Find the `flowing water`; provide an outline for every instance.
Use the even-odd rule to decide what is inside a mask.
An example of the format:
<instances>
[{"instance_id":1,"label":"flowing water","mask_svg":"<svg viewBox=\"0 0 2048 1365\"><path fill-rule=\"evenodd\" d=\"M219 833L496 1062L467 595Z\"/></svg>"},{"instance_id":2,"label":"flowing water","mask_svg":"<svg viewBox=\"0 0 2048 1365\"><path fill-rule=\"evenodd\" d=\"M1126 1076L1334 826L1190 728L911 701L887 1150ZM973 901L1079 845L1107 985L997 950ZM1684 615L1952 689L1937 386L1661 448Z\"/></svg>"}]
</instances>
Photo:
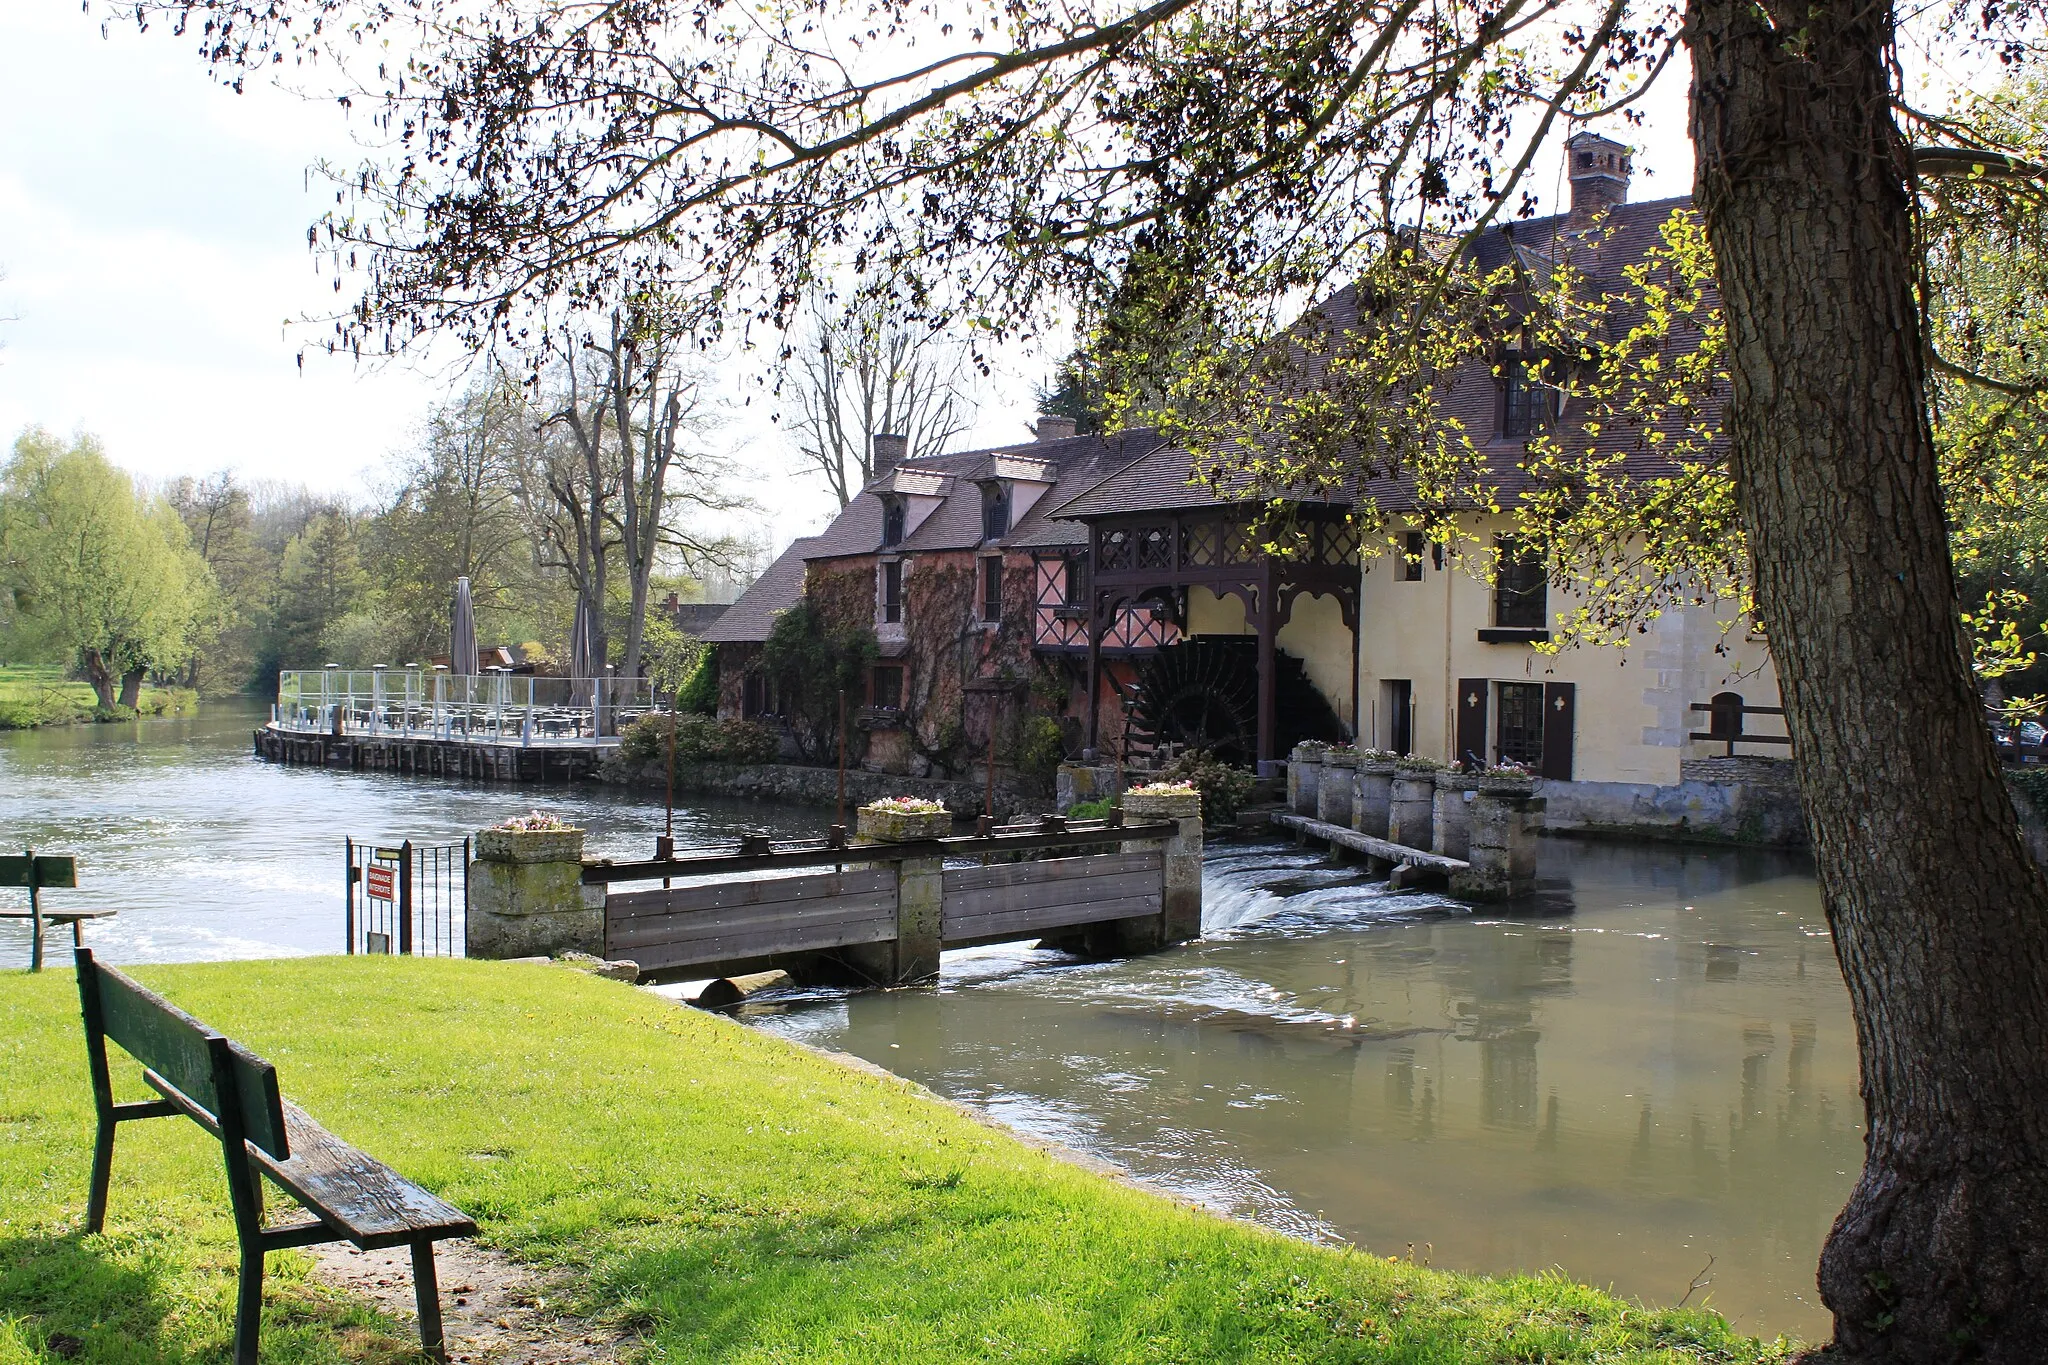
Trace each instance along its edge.
<instances>
[{"instance_id":1,"label":"flowing water","mask_svg":"<svg viewBox=\"0 0 2048 1365\"><path fill-rule=\"evenodd\" d=\"M861 1055L1017 1126L1113 1161L1145 1180L1284 1231L1473 1270L1562 1270L1653 1304L1706 1300L1750 1332L1825 1335L1812 1283L1817 1248L1861 1161L1853 1029L1812 880L1801 862L1771 855L1545 842L1546 892L1513 912L1465 910L1430 894L1390 894L1281 843L1213 845L1207 867L1204 941L1143 959L1091 964L1017 945L948 955L939 990L850 995L811 992L747 1010L759 1026ZM264 765L248 755L258 707L211 705L197 718L0 734L0 845L78 854L83 888L51 897L121 912L89 928L87 940L115 961L163 961L338 951L341 940L342 838L450 840L540 803L589 827L594 855L645 855L663 819L660 804L594 788L536 789ZM748 829L816 833L821 812L697 800L676 818L680 845L713 843ZM26 928L0 920L0 965L26 961Z\"/></svg>"},{"instance_id":2,"label":"flowing water","mask_svg":"<svg viewBox=\"0 0 2048 1365\"><path fill-rule=\"evenodd\" d=\"M1861 1163L1853 1026L1812 880L1801 862L1776 856L1545 841L1550 889L1515 913L1466 910L1429 894L1389 894L1288 844L1213 847L1207 864L1204 941L1143 959L1087 964L1018 945L949 955L939 991L794 998L749 1010L762 1027L863 1056L1011 1124L1120 1164L1141 1178L1274 1228L1473 1271L1562 1270L1652 1304L1706 1301L1750 1332L1824 1338L1829 1323L1812 1287L1817 1250Z\"/></svg>"}]
</instances>

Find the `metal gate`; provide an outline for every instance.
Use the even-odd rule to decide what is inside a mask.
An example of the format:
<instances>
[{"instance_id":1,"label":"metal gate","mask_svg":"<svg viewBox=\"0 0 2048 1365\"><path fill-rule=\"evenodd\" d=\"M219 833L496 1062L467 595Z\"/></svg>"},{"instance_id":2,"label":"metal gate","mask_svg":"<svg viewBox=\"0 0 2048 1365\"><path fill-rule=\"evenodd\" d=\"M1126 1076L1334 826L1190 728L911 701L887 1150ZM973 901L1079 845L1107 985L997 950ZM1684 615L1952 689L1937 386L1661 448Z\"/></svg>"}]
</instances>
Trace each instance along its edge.
<instances>
[{"instance_id":1,"label":"metal gate","mask_svg":"<svg viewBox=\"0 0 2048 1365\"><path fill-rule=\"evenodd\" d=\"M470 839L448 844L370 843L345 838L346 894L346 953L459 956L465 953L466 868L470 858Z\"/></svg>"}]
</instances>

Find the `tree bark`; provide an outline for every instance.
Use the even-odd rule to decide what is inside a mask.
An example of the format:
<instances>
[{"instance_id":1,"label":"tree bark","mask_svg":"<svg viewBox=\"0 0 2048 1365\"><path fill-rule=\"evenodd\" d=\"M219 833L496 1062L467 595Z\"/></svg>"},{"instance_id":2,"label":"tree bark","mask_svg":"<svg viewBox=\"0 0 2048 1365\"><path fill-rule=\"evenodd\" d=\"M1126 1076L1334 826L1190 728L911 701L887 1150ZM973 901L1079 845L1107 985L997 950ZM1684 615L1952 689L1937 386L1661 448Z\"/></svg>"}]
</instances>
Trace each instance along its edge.
<instances>
[{"instance_id":1,"label":"tree bark","mask_svg":"<svg viewBox=\"0 0 2048 1365\"><path fill-rule=\"evenodd\" d=\"M103 708L111 709L115 702L114 677L106 660L97 649L87 648L81 651L81 660L88 684L93 688L98 704Z\"/></svg>"},{"instance_id":2,"label":"tree bark","mask_svg":"<svg viewBox=\"0 0 2048 1365\"><path fill-rule=\"evenodd\" d=\"M146 669L139 667L128 670L122 677L118 701L119 706L133 709L138 705L140 691L146 675Z\"/></svg>"},{"instance_id":3,"label":"tree bark","mask_svg":"<svg viewBox=\"0 0 2048 1365\"><path fill-rule=\"evenodd\" d=\"M1822 1253L1819 1280L1843 1354L1864 1361L2038 1361L2048 1339L2048 887L2022 843L1968 666L1926 403L1906 149L1891 114L1890 9L1835 0L1785 12L1739 0L1691 0L1686 36L1696 66L1692 113L1697 198L1716 257L1728 329L1732 395L1726 422L1762 615L1778 672L1826 908L1857 1025L1867 1129L1865 1168Z\"/></svg>"}]
</instances>

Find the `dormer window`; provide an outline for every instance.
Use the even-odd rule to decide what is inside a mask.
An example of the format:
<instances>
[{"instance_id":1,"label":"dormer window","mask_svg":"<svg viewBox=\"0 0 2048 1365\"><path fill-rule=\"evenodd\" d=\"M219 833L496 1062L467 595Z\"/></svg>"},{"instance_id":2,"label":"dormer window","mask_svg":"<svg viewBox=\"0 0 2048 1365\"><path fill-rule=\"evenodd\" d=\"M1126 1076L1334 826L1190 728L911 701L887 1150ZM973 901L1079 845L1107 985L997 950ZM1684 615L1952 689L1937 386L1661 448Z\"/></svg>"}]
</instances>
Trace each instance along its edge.
<instances>
[{"instance_id":1,"label":"dormer window","mask_svg":"<svg viewBox=\"0 0 2048 1365\"><path fill-rule=\"evenodd\" d=\"M904 498L891 494L883 498L883 517L881 543L883 548L891 548L901 543L906 533L906 508Z\"/></svg>"},{"instance_id":2,"label":"dormer window","mask_svg":"<svg viewBox=\"0 0 2048 1365\"><path fill-rule=\"evenodd\" d=\"M1544 363L1540 358L1511 355L1502 361L1503 401L1501 430L1503 438L1527 440L1549 429L1554 415L1553 389L1542 381Z\"/></svg>"},{"instance_id":3,"label":"dormer window","mask_svg":"<svg viewBox=\"0 0 2048 1365\"><path fill-rule=\"evenodd\" d=\"M983 541L994 540L1008 534L1010 527L1010 489L1008 483L1003 481L994 481L983 485L982 522L982 537Z\"/></svg>"}]
</instances>

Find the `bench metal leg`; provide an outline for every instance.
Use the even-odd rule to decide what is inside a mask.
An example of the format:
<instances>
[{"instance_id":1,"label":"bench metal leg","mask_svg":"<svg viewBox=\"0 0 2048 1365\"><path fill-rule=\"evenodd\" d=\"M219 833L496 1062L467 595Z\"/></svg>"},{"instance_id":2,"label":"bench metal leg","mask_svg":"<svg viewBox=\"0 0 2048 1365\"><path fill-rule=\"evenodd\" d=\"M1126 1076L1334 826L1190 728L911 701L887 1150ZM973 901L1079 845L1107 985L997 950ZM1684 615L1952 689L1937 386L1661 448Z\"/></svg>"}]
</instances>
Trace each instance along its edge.
<instances>
[{"instance_id":1,"label":"bench metal leg","mask_svg":"<svg viewBox=\"0 0 2048 1365\"><path fill-rule=\"evenodd\" d=\"M260 1247L246 1246L242 1252L235 1328L234 1365L258 1365L260 1321L265 1255Z\"/></svg>"},{"instance_id":2,"label":"bench metal leg","mask_svg":"<svg viewBox=\"0 0 2048 1365\"><path fill-rule=\"evenodd\" d=\"M447 1360L444 1333L432 1241L412 1244L412 1259L421 1342L424 1352L435 1360Z\"/></svg>"}]
</instances>

